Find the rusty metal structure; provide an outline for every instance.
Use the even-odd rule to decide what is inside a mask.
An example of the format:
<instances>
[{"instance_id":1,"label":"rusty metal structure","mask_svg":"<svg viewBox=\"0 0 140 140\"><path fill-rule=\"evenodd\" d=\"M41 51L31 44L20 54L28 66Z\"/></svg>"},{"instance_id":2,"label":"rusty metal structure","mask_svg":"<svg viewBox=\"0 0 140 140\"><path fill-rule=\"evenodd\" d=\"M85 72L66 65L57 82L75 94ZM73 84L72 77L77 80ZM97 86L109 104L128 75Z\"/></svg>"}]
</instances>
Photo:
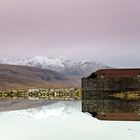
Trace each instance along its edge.
<instances>
[{"instance_id":1,"label":"rusty metal structure","mask_svg":"<svg viewBox=\"0 0 140 140\"><path fill-rule=\"evenodd\" d=\"M140 69L101 69L91 74L90 76L82 78L82 111L85 112L91 113L93 117L95 117L101 120L117 120L136 121L140 121Z\"/></svg>"}]
</instances>

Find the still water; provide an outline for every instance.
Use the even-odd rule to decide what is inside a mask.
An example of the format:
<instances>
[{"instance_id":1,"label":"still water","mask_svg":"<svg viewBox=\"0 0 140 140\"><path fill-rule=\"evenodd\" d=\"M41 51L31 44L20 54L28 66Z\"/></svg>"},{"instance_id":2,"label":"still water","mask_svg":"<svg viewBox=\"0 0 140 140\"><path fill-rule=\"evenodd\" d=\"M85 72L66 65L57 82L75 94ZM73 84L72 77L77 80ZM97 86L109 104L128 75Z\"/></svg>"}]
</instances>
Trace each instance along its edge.
<instances>
[{"instance_id":1,"label":"still water","mask_svg":"<svg viewBox=\"0 0 140 140\"><path fill-rule=\"evenodd\" d=\"M51 103L44 106L32 109L21 110L17 111L13 111L1 112L0 115L0 139L3 140L47 140L72 140L70 139L76 140L80 139L81 140L122 140L126 139L129 140L139 140L140 138L140 132L139 134L140 126L140 122L135 122L107 121L101 121L91 117L89 114L85 114L81 112L81 102L79 101L61 101L57 102L51 102Z\"/></svg>"}]
</instances>

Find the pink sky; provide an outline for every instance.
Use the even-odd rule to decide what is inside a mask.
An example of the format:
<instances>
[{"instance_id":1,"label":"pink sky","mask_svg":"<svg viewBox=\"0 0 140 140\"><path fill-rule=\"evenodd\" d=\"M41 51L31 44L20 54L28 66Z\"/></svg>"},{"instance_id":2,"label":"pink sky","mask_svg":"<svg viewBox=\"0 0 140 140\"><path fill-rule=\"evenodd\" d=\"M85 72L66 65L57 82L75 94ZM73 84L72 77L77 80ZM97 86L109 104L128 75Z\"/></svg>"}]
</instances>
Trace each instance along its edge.
<instances>
[{"instance_id":1,"label":"pink sky","mask_svg":"<svg viewBox=\"0 0 140 140\"><path fill-rule=\"evenodd\" d=\"M123 67L140 67L140 1L138 0L23 0L1 0L0 3L0 56L8 57L13 58L21 58L30 57L38 55L49 56L53 57L64 56L69 59L81 60L82 59L90 59L104 63L109 65Z\"/></svg>"}]
</instances>

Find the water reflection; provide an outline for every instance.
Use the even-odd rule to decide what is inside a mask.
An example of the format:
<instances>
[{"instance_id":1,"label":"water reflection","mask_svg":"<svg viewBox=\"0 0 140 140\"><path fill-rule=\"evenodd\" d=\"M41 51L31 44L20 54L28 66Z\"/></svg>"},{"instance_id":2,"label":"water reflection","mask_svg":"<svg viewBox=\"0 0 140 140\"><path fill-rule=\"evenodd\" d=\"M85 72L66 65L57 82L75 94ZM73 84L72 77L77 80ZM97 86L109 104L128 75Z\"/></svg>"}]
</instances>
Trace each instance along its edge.
<instances>
[{"instance_id":1,"label":"water reflection","mask_svg":"<svg viewBox=\"0 0 140 140\"><path fill-rule=\"evenodd\" d=\"M117 121L117 122L113 121L109 122L104 121L100 121L96 119L91 117L91 116L81 112L81 102L79 101L61 101L59 102L54 102L41 107L36 107L38 108L17 111L13 111L5 112L0 113L0 134L1 139L8 140L32 140L30 139L37 140L46 140L44 139L51 140L72 140L70 139L77 140L77 139L84 140L92 140L90 139L99 140L106 140L104 139L111 140L123 140L125 139L130 140L134 139L135 140L139 140L140 138L140 132L139 134L140 126L140 122L121 122Z\"/></svg>"}]
</instances>

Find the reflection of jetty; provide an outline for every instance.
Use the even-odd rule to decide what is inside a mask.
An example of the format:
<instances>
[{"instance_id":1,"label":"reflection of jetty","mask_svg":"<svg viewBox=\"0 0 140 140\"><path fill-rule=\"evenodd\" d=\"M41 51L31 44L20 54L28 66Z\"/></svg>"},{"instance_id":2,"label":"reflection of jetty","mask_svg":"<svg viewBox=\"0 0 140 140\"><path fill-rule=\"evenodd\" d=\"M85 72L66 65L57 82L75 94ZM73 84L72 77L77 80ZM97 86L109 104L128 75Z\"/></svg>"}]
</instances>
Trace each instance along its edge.
<instances>
[{"instance_id":1,"label":"reflection of jetty","mask_svg":"<svg viewBox=\"0 0 140 140\"><path fill-rule=\"evenodd\" d=\"M82 78L82 111L84 112L88 112L92 114L92 116L105 120L139 120L140 122L140 69L101 69L92 74L88 77Z\"/></svg>"},{"instance_id":2,"label":"reflection of jetty","mask_svg":"<svg viewBox=\"0 0 140 140\"><path fill-rule=\"evenodd\" d=\"M16 90L4 91L0 91L0 97L1 99L5 98L10 99L21 99L38 100L42 99L55 100L80 100L81 98L81 91L80 89L72 88L66 89L67 88L63 89L37 89L21 90Z\"/></svg>"}]
</instances>

